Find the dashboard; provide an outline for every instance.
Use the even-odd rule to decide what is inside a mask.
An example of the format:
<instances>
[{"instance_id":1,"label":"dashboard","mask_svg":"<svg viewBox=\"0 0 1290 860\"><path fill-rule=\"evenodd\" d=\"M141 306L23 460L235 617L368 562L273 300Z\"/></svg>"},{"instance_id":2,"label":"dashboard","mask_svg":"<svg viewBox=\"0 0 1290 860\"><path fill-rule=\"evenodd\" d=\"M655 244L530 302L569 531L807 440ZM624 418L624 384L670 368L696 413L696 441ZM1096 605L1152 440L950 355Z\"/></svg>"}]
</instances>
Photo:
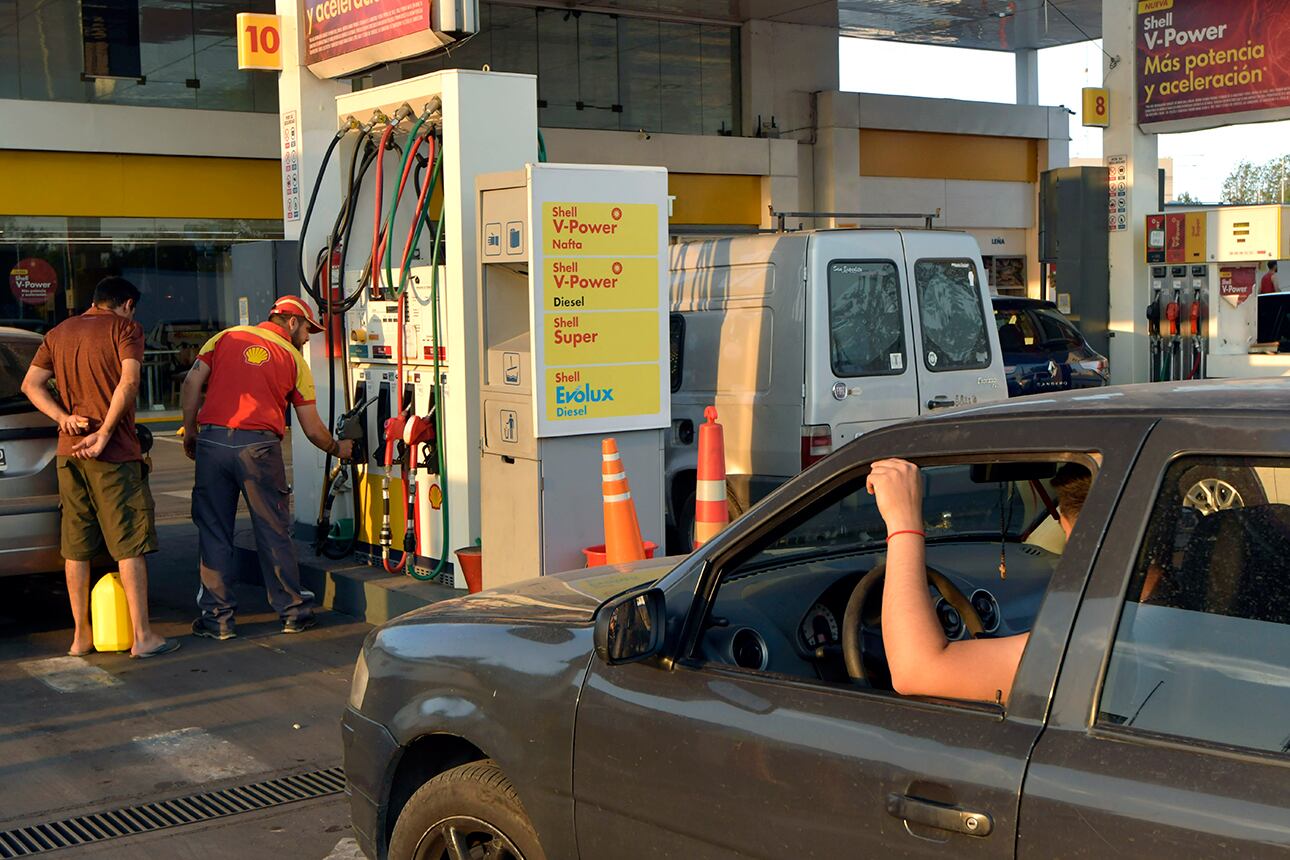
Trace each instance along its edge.
<instances>
[{"instance_id":1,"label":"dashboard","mask_svg":"<svg viewBox=\"0 0 1290 860\"><path fill-rule=\"evenodd\" d=\"M721 584L701 646L703 658L750 669L843 682L847 680L841 649L841 629L848 600L858 581L881 559L881 552L856 552L823 558L787 559L784 565L768 565L746 572L736 571ZM1000 578L998 542L965 542L927 545L927 564L942 572L966 595L982 619L986 635L1003 637L1029 631L1060 555L1031 544L1008 544L1006 578ZM948 639L956 640L968 637L960 614L932 590L938 619ZM879 604L875 600L864 619L865 651L870 654L882 655L881 636L877 629Z\"/></svg>"}]
</instances>

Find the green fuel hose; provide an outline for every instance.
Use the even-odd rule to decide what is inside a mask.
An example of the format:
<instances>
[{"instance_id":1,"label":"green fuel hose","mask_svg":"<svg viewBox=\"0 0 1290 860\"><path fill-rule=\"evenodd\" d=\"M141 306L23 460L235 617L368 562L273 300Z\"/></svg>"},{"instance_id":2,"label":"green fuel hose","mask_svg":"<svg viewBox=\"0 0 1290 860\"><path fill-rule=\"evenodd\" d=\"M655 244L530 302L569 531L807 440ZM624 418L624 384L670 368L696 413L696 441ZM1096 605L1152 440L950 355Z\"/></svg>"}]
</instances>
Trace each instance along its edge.
<instances>
[{"instance_id":1,"label":"green fuel hose","mask_svg":"<svg viewBox=\"0 0 1290 860\"><path fill-rule=\"evenodd\" d=\"M431 298L432 320L432 349L434 373L436 450L439 479L443 491L441 520L442 524L442 545L439 559L433 572L426 577L413 573L417 579L437 579L446 567L450 550L450 511L445 452L442 386L438 339L439 325L438 300L439 290L439 272L438 257L444 228L443 205L436 228L432 254ZM434 174L438 173L438 164Z\"/></svg>"}]
</instances>

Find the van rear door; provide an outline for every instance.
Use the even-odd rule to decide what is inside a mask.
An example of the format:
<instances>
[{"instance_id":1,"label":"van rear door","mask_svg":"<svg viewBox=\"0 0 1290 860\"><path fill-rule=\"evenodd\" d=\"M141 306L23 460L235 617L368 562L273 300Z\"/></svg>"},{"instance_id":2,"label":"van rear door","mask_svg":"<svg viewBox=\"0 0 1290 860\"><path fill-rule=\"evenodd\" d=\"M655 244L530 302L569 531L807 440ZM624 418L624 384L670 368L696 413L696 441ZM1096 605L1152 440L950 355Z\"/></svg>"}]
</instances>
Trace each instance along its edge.
<instances>
[{"instance_id":1,"label":"van rear door","mask_svg":"<svg viewBox=\"0 0 1290 860\"><path fill-rule=\"evenodd\" d=\"M807 316L806 336L805 425L803 431L803 465L869 430L918 415L917 373L912 369L913 345L910 335L913 316L902 244L898 232L832 232L812 234L808 248L806 296Z\"/></svg>"},{"instance_id":2,"label":"van rear door","mask_svg":"<svg viewBox=\"0 0 1290 860\"><path fill-rule=\"evenodd\" d=\"M934 232L902 232L906 265L910 278L913 307L914 361L919 381L919 409L922 414L946 408L1007 399L1007 390L993 313L976 240L965 234Z\"/></svg>"}]
</instances>

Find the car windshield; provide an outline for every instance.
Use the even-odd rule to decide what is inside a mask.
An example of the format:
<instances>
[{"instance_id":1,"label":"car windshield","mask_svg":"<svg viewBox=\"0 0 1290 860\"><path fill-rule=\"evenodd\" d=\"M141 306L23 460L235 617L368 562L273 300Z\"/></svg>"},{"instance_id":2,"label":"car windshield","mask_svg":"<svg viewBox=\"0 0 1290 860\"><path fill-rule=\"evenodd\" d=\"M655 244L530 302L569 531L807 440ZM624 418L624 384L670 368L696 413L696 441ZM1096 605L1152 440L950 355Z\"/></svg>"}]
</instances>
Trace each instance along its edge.
<instances>
[{"instance_id":1,"label":"car windshield","mask_svg":"<svg viewBox=\"0 0 1290 860\"><path fill-rule=\"evenodd\" d=\"M0 340L0 411L10 412L30 408L30 404L21 391L21 385L24 377L39 346L39 341L12 338Z\"/></svg>"},{"instance_id":2,"label":"car windshield","mask_svg":"<svg viewBox=\"0 0 1290 860\"><path fill-rule=\"evenodd\" d=\"M1082 345L1083 341L1082 337L1069 321L1060 314L1057 310L1049 308L1040 308L1035 311L1043 331L1044 340L1048 345L1075 347Z\"/></svg>"},{"instance_id":3,"label":"car windshield","mask_svg":"<svg viewBox=\"0 0 1290 860\"><path fill-rule=\"evenodd\" d=\"M1042 494L1054 497L1045 480L991 480L990 466L959 464L944 466L930 466L922 469L926 537L929 543L951 540L999 540L1002 533L1008 541L1022 541L1049 512ZM782 562L786 556L839 552L883 545L887 528L872 496L863 489L848 495L794 526L747 563L754 566L760 560Z\"/></svg>"}]
</instances>

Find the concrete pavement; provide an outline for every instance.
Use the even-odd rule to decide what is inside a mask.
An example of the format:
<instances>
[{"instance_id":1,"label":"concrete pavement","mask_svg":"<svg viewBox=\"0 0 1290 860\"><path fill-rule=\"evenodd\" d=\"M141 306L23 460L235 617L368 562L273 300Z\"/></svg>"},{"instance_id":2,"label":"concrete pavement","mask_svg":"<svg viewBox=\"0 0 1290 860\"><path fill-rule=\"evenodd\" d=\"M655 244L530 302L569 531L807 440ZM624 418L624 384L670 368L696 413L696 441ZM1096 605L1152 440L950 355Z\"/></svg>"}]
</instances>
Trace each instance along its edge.
<instances>
[{"instance_id":1,"label":"concrete pavement","mask_svg":"<svg viewBox=\"0 0 1290 860\"><path fill-rule=\"evenodd\" d=\"M223 643L188 636L197 581L196 534L191 523L173 521L159 525L162 550L150 559L152 618L159 632L184 639L180 651L151 660L132 660L121 654L93 654L85 658L69 658L70 618L61 577L0 577L0 717L0 832L26 825L340 765L339 716L346 700L353 663L369 626L337 613L321 612L319 627L300 635L283 635L259 588L239 586L239 638ZM175 858L315 858L347 856L348 810L341 794L61 851L59 856L137 857L144 853Z\"/></svg>"}]
</instances>

